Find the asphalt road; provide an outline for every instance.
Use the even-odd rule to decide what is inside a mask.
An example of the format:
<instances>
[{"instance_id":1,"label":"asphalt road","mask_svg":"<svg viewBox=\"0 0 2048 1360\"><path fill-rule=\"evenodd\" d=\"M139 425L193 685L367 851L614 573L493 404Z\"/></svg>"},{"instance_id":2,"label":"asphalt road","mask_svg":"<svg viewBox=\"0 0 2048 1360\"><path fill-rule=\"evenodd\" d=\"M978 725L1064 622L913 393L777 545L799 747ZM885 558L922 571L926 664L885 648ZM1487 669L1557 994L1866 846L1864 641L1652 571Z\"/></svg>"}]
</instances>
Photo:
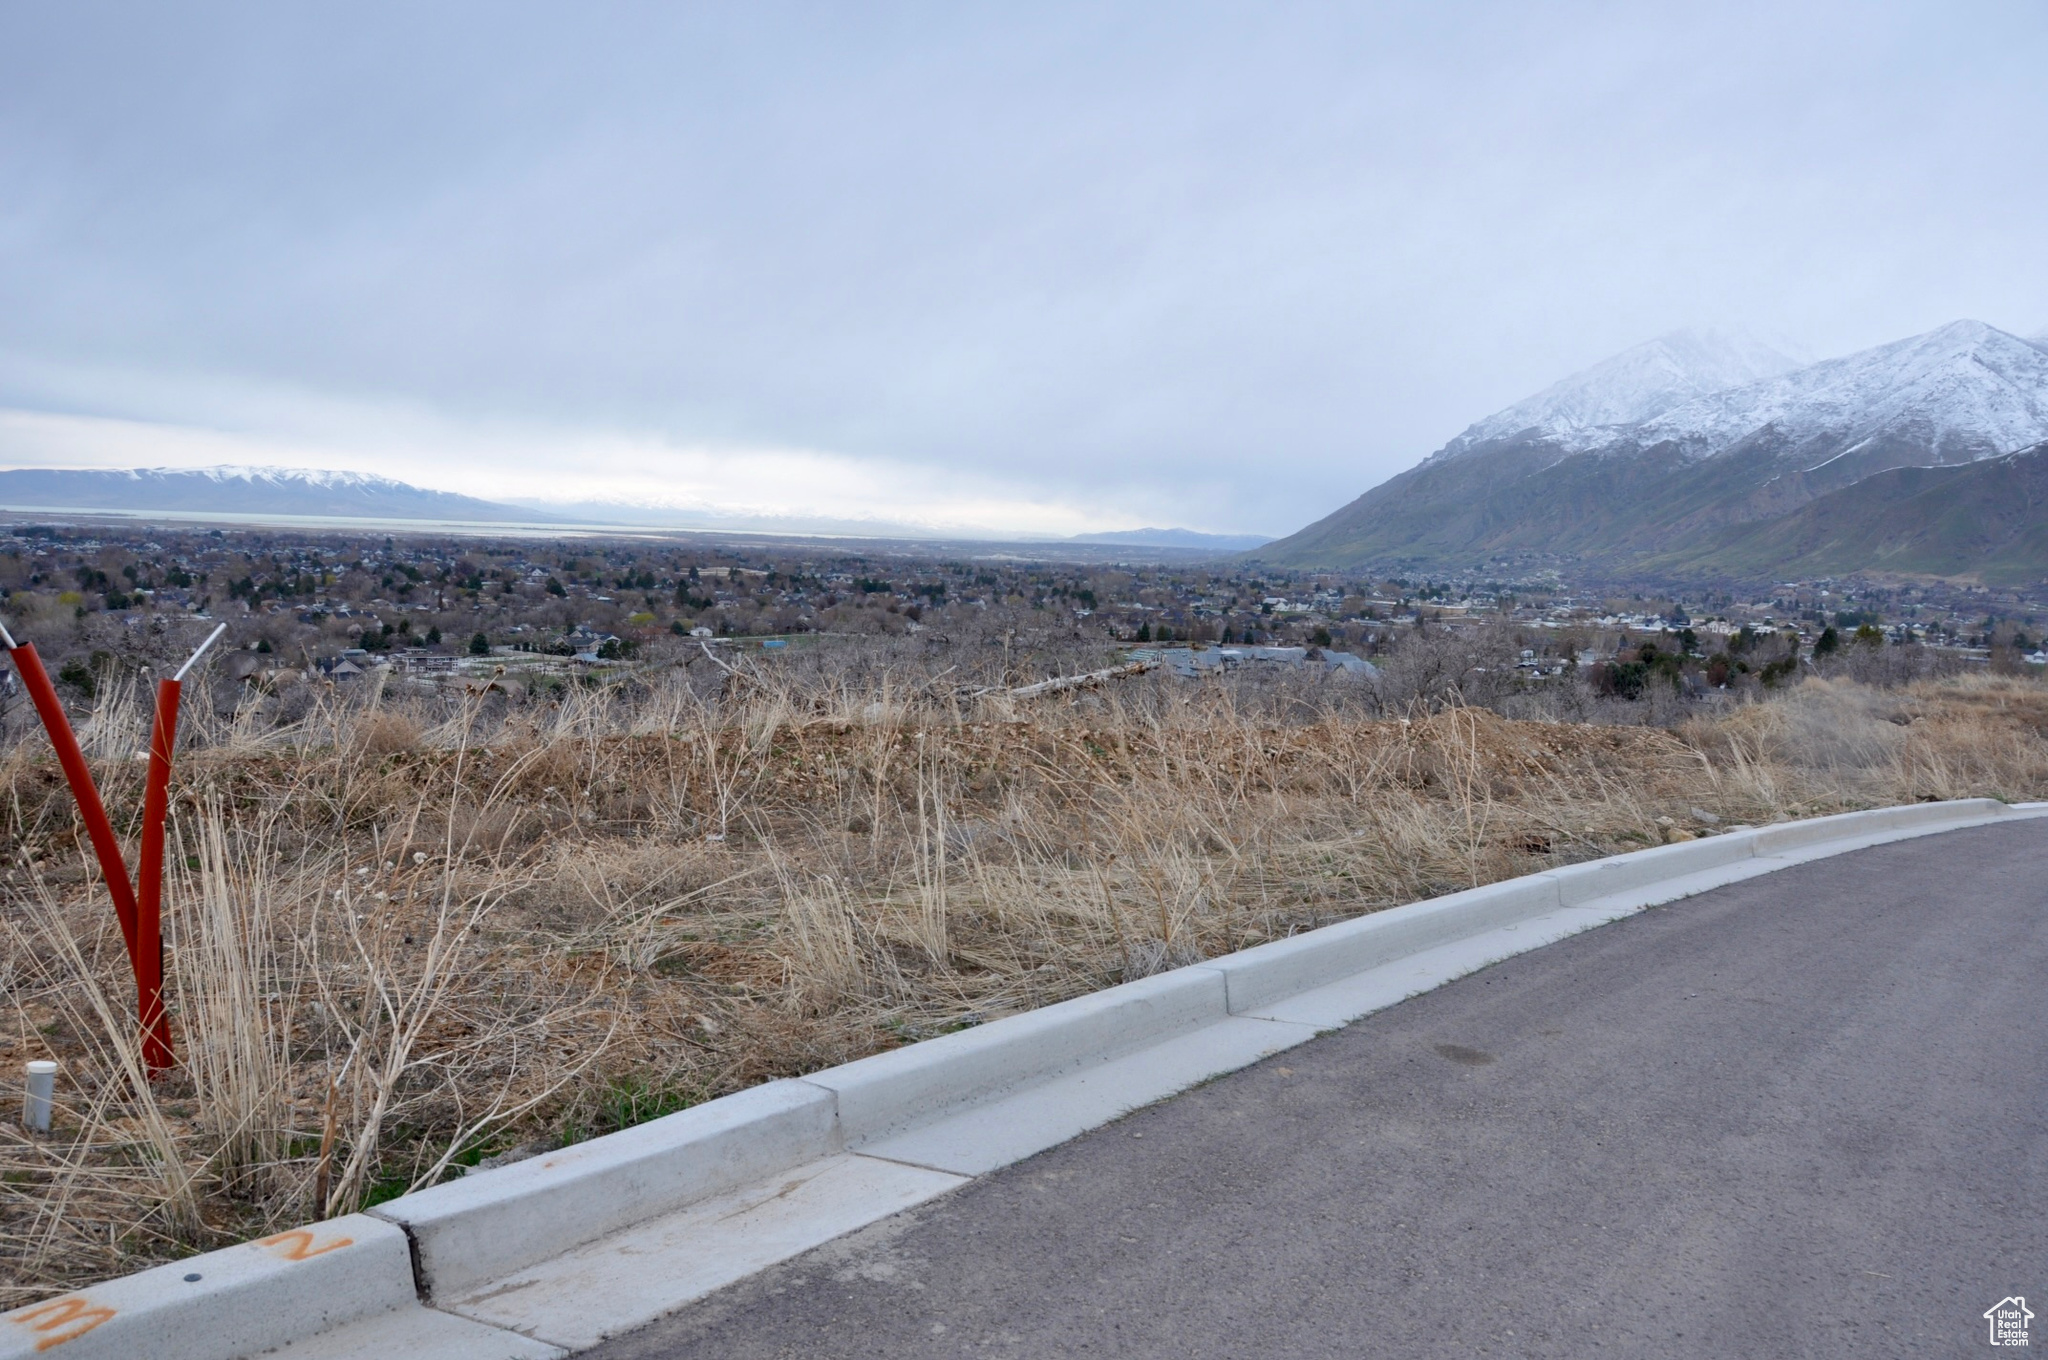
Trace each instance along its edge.
<instances>
[{"instance_id":1,"label":"asphalt road","mask_svg":"<svg viewBox=\"0 0 2048 1360\"><path fill-rule=\"evenodd\" d=\"M1812 863L1643 914L1499 965L970 1184L949 1197L798 1258L590 1354L610 1360L880 1357L1947 1356L1986 1351L1984 1309L2021 1293L2044 1315L2033 1344L2048 1346L2048 820L1946 833Z\"/></svg>"}]
</instances>

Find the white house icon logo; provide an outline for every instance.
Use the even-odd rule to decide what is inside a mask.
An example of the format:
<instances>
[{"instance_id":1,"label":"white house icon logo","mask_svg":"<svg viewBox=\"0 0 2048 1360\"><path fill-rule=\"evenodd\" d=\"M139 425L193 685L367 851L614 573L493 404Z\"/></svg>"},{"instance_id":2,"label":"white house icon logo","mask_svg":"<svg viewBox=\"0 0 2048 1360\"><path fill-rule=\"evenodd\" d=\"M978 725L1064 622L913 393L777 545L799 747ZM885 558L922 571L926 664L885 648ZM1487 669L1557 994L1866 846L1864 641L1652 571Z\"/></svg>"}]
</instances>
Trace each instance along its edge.
<instances>
[{"instance_id":1,"label":"white house icon logo","mask_svg":"<svg viewBox=\"0 0 2048 1360\"><path fill-rule=\"evenodd\" d=\"M2010 1296L1994 1305L1982 1315L1988 1324L1989 1344L1996 1346L2015 1346L2024 1347L2028 1345L2028 1323L2034 1316L2022 1296Z\"/></svg>"}]
</instances>

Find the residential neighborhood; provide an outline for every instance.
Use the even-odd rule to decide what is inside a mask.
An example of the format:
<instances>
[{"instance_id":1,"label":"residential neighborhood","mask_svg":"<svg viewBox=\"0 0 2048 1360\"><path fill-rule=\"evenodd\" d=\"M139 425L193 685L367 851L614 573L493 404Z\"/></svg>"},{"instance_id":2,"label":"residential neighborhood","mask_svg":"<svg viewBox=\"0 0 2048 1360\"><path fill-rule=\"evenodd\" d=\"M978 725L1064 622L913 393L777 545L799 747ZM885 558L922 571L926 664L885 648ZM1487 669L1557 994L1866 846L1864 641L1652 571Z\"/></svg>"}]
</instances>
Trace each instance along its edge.
<instances>
[{"instance_id":1,"label":"residential neighborhood","mask_svg":"<svg viewBox=\"0 0 2048 1360\"><path fill-rule=\"evenodd\" d=\"M1689 695L1779 683L1800 666L1855 663L2023 671L2048 665L2048 595L1979 586L1823 580L1781 582L1767 590L1567 581L1552 572L1510 581L1256 572L1231 560L1074 563L1033 560L1016 551L735 542L706 534L573 542L215 529L122 534L108 525L13 524L0 531L0 607L80 681L106 660L147 665L206 620L226 621L230 638L219 665L251 685L380 682L415 688L486 682L527 691L738 651L795 656L811 647L881 645L927 653L962 650L1021 684L1104 655L1153 661L1180 678L1290 671L1370 681L1388 654L1427 638L1473 651L1472 670L1537 686L1583 680L1599 694L1632 699L1655 674Z\"/></svg>"}]
</instances>

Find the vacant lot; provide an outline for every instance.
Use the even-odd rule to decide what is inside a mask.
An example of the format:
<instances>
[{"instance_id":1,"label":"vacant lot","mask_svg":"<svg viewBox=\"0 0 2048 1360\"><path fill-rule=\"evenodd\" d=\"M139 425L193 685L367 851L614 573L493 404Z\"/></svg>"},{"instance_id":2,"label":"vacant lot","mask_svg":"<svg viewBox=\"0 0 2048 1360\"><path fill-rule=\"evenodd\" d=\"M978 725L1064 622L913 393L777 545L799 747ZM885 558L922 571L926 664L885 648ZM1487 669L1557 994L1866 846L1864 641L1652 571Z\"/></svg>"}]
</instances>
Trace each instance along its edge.
<instances>
[{"instance_id":1,"label":"vacant lot","mask_svg":"<svg viewBox=\"0 0 2048 1360\"><path fill-rule=\"evenodd\" d=\"M59 1057L61 1110L50 1139L0 1131L0 1303L378 1200L493 1156L590 1136L760 1081L801 1072L1391 904L1725 826L1922 798L2048 796L2048 691L2028 680L1977 678L1886 689L1814 679L1766 702L1723 706L1670 728L1522 721L1448 702L1377 717L1338 685L1192 685L1146 676L1109 689L1028 701L944 688L944 677L778 679L743 672L693 686L674 676L517 704L496 695L409 701L330 691L286 720L261 698L193 717L176 792L167 917L180 1069L153 1087L140 1079L129 1025L134 1001L117 928L45 742L24 738L0 758L6 986L0 1067L16 1084L25 1058ZM84 727L111 808L137 808L146 711L116 687Z\"/></svg>"}]
</instances>

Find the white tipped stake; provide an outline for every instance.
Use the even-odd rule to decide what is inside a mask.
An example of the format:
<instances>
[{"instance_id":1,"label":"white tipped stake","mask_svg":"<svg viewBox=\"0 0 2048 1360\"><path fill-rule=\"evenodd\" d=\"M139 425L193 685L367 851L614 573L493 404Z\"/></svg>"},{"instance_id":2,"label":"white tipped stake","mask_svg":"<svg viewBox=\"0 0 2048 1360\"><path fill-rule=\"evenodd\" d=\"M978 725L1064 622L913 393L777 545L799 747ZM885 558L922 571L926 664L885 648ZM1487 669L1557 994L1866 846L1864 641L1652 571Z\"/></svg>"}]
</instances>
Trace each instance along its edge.
<instances>
[{"instance_id":1,"label":"white tipped stake","mask_svg":"<svg viewBox=\"0 0 2048 1360\"><path fill-rule=\"evenodd\" d=\"M227 623L220 623L215 629L199 646L173 676L174 681L182 682L188 672L197 664L201 657L227 629Z\"/></svg>"},{"instance_id":2,"label":"white tipped stake","mask_svg":"<svg viewBox=\"0 0 2048 1360\"><path fill-rule=\"evenodd\" d=\"M6 627L4 621L0 621L0 641L4 641L7 650L11 651L16 649L18 645Z\"/></svg>"},{"instance_id":3,"label":"white tipped stake","mask_svg":"<svg viewBox=\"0 0 2048 1360\"><path fill-rule=\"evenodd\" d=\"M50 1060L32 1060L26 1063L27 1076L24 1107L24 1123L31 1132L46 1134L50 1131L54 1102L54 1086L58 1063Z\"/></svg>"}]
</instances>

